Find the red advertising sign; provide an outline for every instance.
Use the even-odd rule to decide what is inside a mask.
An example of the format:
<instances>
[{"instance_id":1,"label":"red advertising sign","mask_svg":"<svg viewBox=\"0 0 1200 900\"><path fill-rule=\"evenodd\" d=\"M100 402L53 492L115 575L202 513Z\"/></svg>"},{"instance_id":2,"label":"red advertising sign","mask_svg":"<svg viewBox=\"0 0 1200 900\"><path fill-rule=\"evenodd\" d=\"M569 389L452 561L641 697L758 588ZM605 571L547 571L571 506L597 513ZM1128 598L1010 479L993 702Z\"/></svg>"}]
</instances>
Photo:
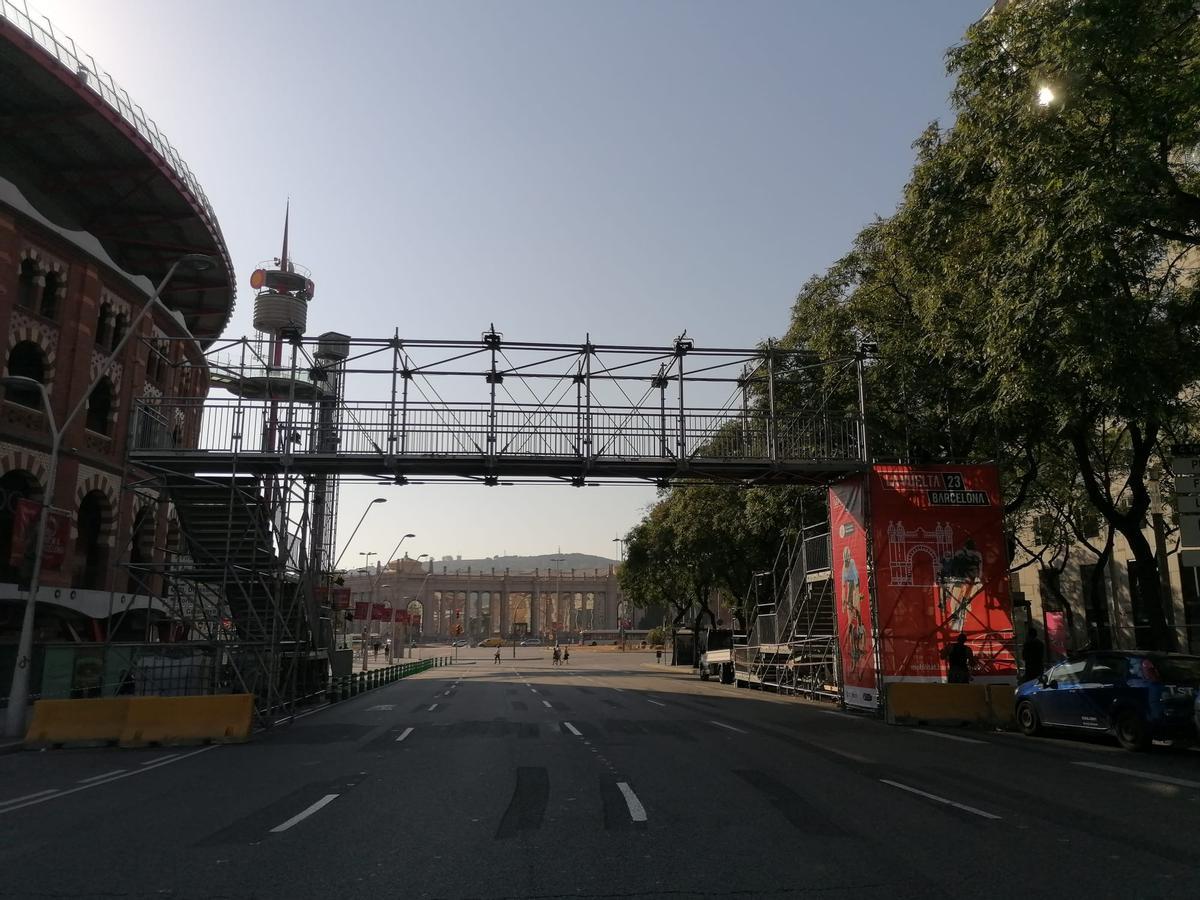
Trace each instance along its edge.
<instances>
[{"instance_id":1,"label":"red advertising sign","mask_svg":"<svg viewBox=\"0 0 1200 900\"><path fill-rule=\"evenodd\" d=\"M1044 611L1044 625L1046 637L1046 643L1050 652L1051 661L1066 658L1069 639L1069 630L1064 613L1060 611Z\"/></svg>"},{"instance_id":2,"label":"red advertising sign","mask_svg":"<svg viewBox=\"0 0 1200 900\"><path fill-rule=\"evenodd\" d=\"M347 588L334 588L332 591L333 607L337 609L349 609L351 604L351 589Z\"/></svg>"},{"instance_id":3,"label":"red advertising sign","mask_svg":"<svg viewBox=\"0 0 1200 900\"><path fill-rule=\"evenodd\" d=\"M373 603L371 617L375 621L384 621L388 619L388 609L386 605L382 603Z\"/></svg>"},{"instance_id":4,"label":"red advertising sign","mask_svg":"<svg viewBox=\"0 0 1200 900\"><path fill-rule=\"evenodd\" d=\"M1002 521L1003 509L997 468L985 465L925 466L918 467L876 465L870 473L870 513L875 571L875 592L883 681L944 681L948 675L943 652L962 632L976 660L971 679L977 682L1010 683L1015 682L1014 636Z\"/></svg>"},{"instance_id":5,"label":"red advertising sign","mask_svg":"<svg viewBox=\"0 0 1200 900\"><path fill-rule=\"evenodd\" d=\"M403 610L396 610L394 614L394 621L398 623L407 623L410 617L408 612Z\"/></svg>"},{"instance_id":6,"label":"red advertising sign","mask_svg":"<svg viewBox=\"0 0 1200 900\"><path fill-rule=\"evenodd\" d=\"M358 620L363 620L367 618L369 614L369 604L365 601L357 601L354 605L354 618Z\"/></svg>"},{"instance_id":7,"label":"red advertising sign","mask_svg":"<svg viewBox=\"0 0 1200 900\"><path fill-rule=\"evenodd\" d=\"M849 705L873 708L878 705L878 687L876 673L875 652L868 584L867 536L865 525L865 478L854 477L832 486L829 493L829 509L831 529L832 563L841 667L845 702Z\"/></svg>"},{"instance_id":8,"label":"red advertising sign","mask_svg":"<svg viewBox=\"0 0 1200 900\"><path fill-rule=\"evenodd\" d=\"M27 555L31 560L36 547L37 526L40 504L34 500L20 498L15 501L13 512L13 533L9 564L17 568L23 567ZM42 563L43 570L59 570L64 562L70 539L71 517L48 509Z\"/></svg>"}]
</instances>

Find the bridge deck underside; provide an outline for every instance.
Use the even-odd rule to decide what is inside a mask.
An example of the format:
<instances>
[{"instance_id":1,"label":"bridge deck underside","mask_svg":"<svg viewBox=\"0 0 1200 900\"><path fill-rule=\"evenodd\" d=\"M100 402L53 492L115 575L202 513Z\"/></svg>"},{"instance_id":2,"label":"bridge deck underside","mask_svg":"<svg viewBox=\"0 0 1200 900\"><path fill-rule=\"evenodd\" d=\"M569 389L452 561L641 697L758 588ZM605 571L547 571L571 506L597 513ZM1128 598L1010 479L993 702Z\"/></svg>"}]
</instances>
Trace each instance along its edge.
<instances>
[{"instance_id":1,"label":"bridge deck underside","mask_svg":"<svg viewBox=\"0 0 1200 900\"><path fill-rule=\"evenodd\" d=\"M681 461L673 458L557 458L544 456L412 455L390 458L376 454L329 454L307 453L290 455L266 452L232 452L205 450L168 450L131 452L131 463L147 468L183 474L239 472L249 474L275 474L285 471L297 474L394 479L401 476L410 481L449 479L481 480L485 479L623 481L695 480L753 484L824 484L863 470L862 462L850 460L773 460L698 458Z\"/></svg>"}]
</instances>

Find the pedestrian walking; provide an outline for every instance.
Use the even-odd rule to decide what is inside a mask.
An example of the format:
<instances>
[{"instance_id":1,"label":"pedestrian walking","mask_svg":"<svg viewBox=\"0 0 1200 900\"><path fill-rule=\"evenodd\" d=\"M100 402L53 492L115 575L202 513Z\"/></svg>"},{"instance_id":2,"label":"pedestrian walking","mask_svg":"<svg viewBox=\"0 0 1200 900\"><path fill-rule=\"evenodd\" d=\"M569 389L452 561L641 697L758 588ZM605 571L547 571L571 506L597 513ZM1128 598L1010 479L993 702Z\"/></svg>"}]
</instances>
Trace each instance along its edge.
<instances>
[{"instance_id":1,"label":"pedestrian walking","mask_svg":"<svg viewBox=\"0 0 1200 900\"><path fill-rule=\"evenodd\" d=\"M960 632L955 643L945 648L941 656L948 661L948 682L952 684L968 684L971 679L970 670L974 657L973 651L966 643L966 634Z\"/></svg>"},{"instance_id":2,"label":"pedestrian walking","mask_svg":"<svg viewBox=\"0 0 1200 900\"><path fill-rule=\"evenodd\" d=\"M373 642L373 657L377 660L381 646L380 642L377 640Z\"/></svg>"},{"instance_id":3,"label":"pedestrian walking","mask_svg":"<svg viewBox=\"0 0 1200 900\"><path fill-rule=\"evenodd\" d=\"M1022 649L1022 657L1024 665L1024 672L1021 681L1029 681L1037 678L1045 671L1045 645L1038 635L1036 627L1031 624Z\"/></svg>"},{"instance_id":4,"label":"pedestrian walking","mask_svg":"<svg viewBox=\"0 0 1200 900\"><path fill-rule=\"evenodd\" d=\"M569 648L564 648L562 660L564 665L569 662Z\"/></svg>"},{"instance_id":5,"label":"pedestrian walking","mask_svg":"<svg viewBox=\"0 0 1200 900\"><path fill-rule=\"evenodd\" d=\"M663 652L661 647L656 649L656 660L658 664L662 663Z\"/></svg>"},{"instance_id":6,"label":"pedestrian walking","mask_svg":"<svg viewBox=\"0 0 1200 900\"><path fill-rule=\"evenodd\" d=\"M559 666L561 657L559 646L555 646L553 650L552 657L552 666Z\"/></svg>"},{"instance_id":7,"label":"pedestrian walking","mask_svg":"<svg viewBox=\"0 0 1200 900\"><path fill-rule=\"evenodd\" d=\"M498 646L495 651L494 658L494 663L498 665L501 659L501 652Z\"/></svg>"}]
</instances>

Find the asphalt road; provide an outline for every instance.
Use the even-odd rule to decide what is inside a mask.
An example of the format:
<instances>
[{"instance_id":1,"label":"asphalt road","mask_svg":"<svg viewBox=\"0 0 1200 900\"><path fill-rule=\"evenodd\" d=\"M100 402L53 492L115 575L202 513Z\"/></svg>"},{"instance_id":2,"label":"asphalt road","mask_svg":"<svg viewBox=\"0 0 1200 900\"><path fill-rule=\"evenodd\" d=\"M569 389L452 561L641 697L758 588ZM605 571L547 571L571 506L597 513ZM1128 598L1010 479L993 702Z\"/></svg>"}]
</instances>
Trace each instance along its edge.
<instances>
[{"instance_id":1,"label":"asphalt road","mask_svg":"<svg viewBox=\"0 0 1200 900\"><path fill-rule=\"evenodd\" d=\"M423 897L775 897L1200 897L1200 752L1165 750L1133 755L1105 743L893 727L801 701L708 683L654 664L651 654L576 651L567 668L552 668L545 653L523 648L494 665L489 651L460 651L460 661L298 718L244 745L152 750L75 750L19 753L0 757L0 897L240 898Z\"/></svg>"}]
</instances>

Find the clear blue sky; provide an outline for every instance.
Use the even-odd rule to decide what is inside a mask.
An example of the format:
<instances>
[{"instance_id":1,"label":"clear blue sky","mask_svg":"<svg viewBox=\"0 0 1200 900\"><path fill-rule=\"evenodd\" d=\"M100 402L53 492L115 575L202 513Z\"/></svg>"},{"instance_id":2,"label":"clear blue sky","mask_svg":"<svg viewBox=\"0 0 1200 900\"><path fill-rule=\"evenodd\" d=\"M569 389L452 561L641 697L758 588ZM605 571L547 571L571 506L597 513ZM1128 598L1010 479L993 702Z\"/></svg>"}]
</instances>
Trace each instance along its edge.
<instances>
[{"instance_id":1,"label":"clear blue sky","mask_svg":"<svg viewBox=\"0 0 1200 900\"><path fill-rule=\"evenodd\" d=\"M793 0L789 2L253 2L249 0L35 0L36 5L116 78L166 133L201 181L220 219L239 277L239 304L227 336L250 333L250 271L278 252L284 201L292 197L292 255L312 270L319 289L308 320L311 334L333 329L360 336L474 338L492 322L511 339L665 343L684 328L700 343L747 346L785 329L791 301L802 283L843 253L862 224L893 209L912 162L911 144L928 121L948 115L943 53L985 9L984 0ZM370 496L387 496L349 550L388 553L401 533L417 533L404 547L414 555L579 552L615 555L612 538L632 526L655 497L650 488L349 486L343 492L341 536L345 540Z\"/></svg>"}]
</instances>

